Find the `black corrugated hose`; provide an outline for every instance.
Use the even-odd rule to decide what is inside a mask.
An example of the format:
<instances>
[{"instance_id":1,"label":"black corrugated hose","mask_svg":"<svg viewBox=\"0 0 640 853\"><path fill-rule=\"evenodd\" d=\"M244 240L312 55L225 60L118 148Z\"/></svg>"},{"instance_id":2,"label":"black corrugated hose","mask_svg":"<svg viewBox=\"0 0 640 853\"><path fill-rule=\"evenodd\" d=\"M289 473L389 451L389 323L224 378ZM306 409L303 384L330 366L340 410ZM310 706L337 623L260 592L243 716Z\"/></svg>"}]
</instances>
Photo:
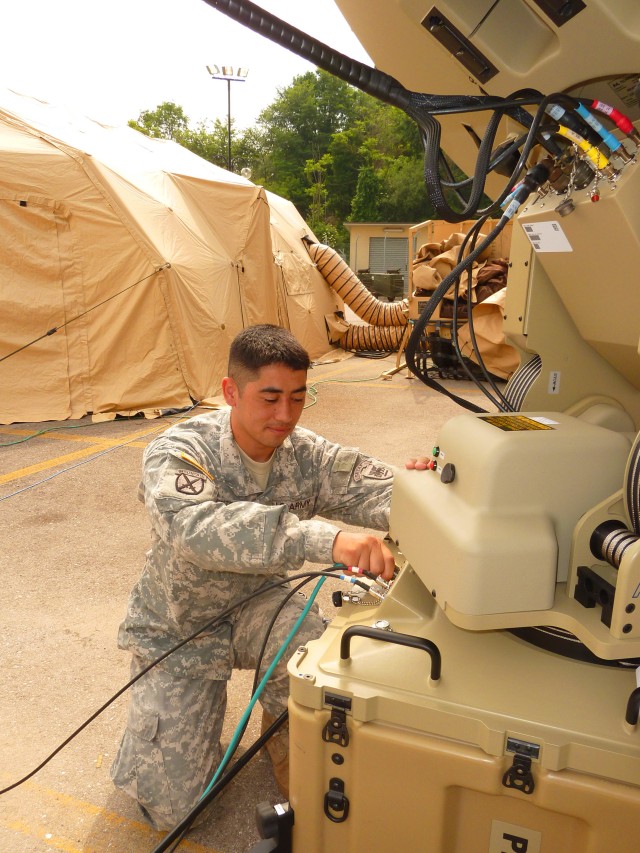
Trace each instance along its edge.
<instances>
[{"instance_id":1,"label":"black corrugated hose","mask_svg":"<svg viewBox=\"0 0 640 853\"><path fill-rule=\"evenodd\" d=\"M531 115L522 107L540 103L541 95L533 90L524 90L512 98L504 99L487 96L445 96L411 92L389 75L342 54L262 9L248 0L204 0L208 5L368 94L405 111L419 126L425 152L425 180L428 192L438 217L450 222L462 222L478 213L477 207L483 195L487 173L490 167L491 151L500 119L506 113L529 129L532 123ZM468 200L463 211L456 211L446 202L439 173L440 125L434 115L461 111L494 110L481 146ZM518 172L509 178L509 188L518 180ZM533 138L528 149L542 140Z\"/></svg>"},{"instance_id":2,"label":"black corrugated hose","mask_svg":"<svg viewBox=\"0 0 640 853\"><path fill-rule=\"evenodd\" d=\"M555 126L545 114L545 106L560 99L566 102L567 96L560 93L545 96L533 89L522 89L505 99L487 96L439 95L411 92L390 75L345 56L258 7L249 0L204 0L210 6L363 91L406 112L419 126L425 154L425 184L438 218L454 223L476 216L488 216L500 210L500 206L519 180L526 167L529 154L535 145L541 145L556 157L559 147L542 131L553 130ZM473 179L459 182L457 189L471 185L466 203L460 199L463 211L454 210L445 199L444 187L456 186L442 180L441 173L440 124L435 116L439 114L474 112L480 110L494 111L480 144ZM527 128L526 134L518 140L520 153L518 160L499 197L483 210L477 209L484 192L487 174L500 161L498 156L492 161L492 149L500 121L506 114ZM496 237L508 221L503 217L497 227L445 279L433 294L425 310L415 325L406 347L406 362L410 370L427 385L433 384L415 358L420 346L420 338L437 305L449 288ZM472 404L455 399L472 410L483 411ZM531 115L523 107L536 105L535 115Z\"/></svg>"}]
</instances>

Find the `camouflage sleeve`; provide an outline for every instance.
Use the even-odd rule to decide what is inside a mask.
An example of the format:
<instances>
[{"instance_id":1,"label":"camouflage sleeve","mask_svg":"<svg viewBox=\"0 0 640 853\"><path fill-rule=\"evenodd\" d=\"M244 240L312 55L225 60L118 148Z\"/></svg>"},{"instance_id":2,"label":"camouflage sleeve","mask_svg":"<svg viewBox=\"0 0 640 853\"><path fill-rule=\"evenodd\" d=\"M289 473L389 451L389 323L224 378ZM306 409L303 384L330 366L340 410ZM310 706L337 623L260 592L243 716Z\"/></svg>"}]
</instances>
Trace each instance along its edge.
<instances>
[{"instance_id":1,"label":"camouflage sleeve","mask_svg":"<svg viewBox=\"0 0 640 853\"><path fill-rule=\"evenodd\" d=\"M322 439L318 449L321 483L319 499L316 505L316 512L324 517L341 521L345 523L386 531L388 530L390 506L394 469L382 462L361 453L357 449L336 445Z\"/></svg>"},{"instance_id":2,"label":"camouflage sleeve","mask_svg":"<svg viewBox=\"0 0 640 853\"><path fill-rule=\"evenodd\" d=\"M312 562L331 562L334 538L339 531L334 525L318 520L302 521L282 505L271 506L249 501L224 502L218 499L216 484L204 469L185 460L184 455L169 452L166 448L146 455L141 493L155 533L173 552L178 559L185 560L207 570L259 573L279 573L300 568L306 559Z\"/></svg>"}]
</instances>

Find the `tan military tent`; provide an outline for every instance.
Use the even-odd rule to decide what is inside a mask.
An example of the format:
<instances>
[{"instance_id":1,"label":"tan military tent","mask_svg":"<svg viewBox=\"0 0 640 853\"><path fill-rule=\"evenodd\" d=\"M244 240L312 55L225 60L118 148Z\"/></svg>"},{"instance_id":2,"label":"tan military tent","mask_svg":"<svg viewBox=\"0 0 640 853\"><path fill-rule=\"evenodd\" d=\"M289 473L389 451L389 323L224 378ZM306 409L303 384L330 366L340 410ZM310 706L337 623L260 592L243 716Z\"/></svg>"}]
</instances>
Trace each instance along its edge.
<instances>
[{"instance_id":1,"label":"tan military tent","mask_svg":"<svg viewBox=\"0 0 640 853\"><path fill-rule=\"evenodd\" d=\"M127 127L111 128L8 90L0 93L0 422L55 420L181 407L217 394L225 371L229 342L243 326L269 321L290 328L315 359L330 350L323 317L337 308L337 299L310 260L300 237L311 233L293 206L245 179L210 164L173 142L150 139Z\"/></svg>"}]
</instances>

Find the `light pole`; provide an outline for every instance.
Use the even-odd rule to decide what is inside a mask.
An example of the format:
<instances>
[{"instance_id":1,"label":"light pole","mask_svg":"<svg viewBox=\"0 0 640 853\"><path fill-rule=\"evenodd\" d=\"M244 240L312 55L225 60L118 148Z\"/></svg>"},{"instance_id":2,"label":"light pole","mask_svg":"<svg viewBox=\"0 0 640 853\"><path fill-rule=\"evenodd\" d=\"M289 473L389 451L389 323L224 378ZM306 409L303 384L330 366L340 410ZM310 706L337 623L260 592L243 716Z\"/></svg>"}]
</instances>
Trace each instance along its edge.
<instances>
[{"instance_id":1,"label":"light pole","mask_svg":"<svg viewBox=\"0 0 640 853\"><path fill-rule=\"evenodd\" d=\"M231 143L231 82L244 82L248 74L248 68L239 67L236 72L232 66L223 66L213 65L211 66L206 66L208 72L213 79L226 81L227 85L228 105L228 154L227 158L228 164L228 170L232 172Z\"/></svg>"}]
</instances>

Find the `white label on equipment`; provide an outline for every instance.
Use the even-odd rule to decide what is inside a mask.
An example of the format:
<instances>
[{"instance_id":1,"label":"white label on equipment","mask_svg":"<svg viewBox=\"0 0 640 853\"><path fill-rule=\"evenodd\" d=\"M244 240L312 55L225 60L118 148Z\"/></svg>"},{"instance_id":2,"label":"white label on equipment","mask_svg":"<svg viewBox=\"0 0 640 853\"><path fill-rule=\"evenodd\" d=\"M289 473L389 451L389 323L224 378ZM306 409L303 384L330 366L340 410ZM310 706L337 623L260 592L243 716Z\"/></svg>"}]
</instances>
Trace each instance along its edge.
<instances>
[{"instance_id":1,"label":"white label on equipment","mask_svg":"<svg viewBox=\"0 0 640 853\"><path fill-rule=\"evenodd\" d=\"M510 824L493 819L488 853L540 853L542 836L540 832L527 828Z\"/></svg>"},{"instance_id":2,"label":"white label on equipment","mask_svg":"<svg viewBox=\"0 0 640 853\"><path fill-rule=\"evenodd\" d=\"M546 222L526 223L522 226L525 233L529 239L535 251L539 253L552 252L571 252L572 248L559 223L555 221Z\"/></svg>"},{"instance_id":3,"label":"white label on equipment","mask_svg":"<svg viewBox=\"0 0 640 853\"><path fill-rule=\"evenodd\" d=\"M637 82L637 75L628 75L608 82L608 84L611 89L629 109L637 107L637 99L635 95L635 89Z\"/></svg>"},{"instance_id":4,"label":"white label on equipment","mask_svg":"<svg viewBox=\"0 0 640 853\"><path fill-rule=\"evenodd\" d=\"M546 425L558 425L559 422L550 419L543 416L531 416L531 419L539 423Z\"/></svg>"},{"instance_id":5,"label":"white label on equipment","mask_svg":"<svg viewBox=\"0 0 640 853\"><path fill-rule=\"evenodd\" d=\"M560 394L560 381L561 373L558 371L552 371L549 373L548 390L548 394Z\"/></svg>"}]
</instances>

